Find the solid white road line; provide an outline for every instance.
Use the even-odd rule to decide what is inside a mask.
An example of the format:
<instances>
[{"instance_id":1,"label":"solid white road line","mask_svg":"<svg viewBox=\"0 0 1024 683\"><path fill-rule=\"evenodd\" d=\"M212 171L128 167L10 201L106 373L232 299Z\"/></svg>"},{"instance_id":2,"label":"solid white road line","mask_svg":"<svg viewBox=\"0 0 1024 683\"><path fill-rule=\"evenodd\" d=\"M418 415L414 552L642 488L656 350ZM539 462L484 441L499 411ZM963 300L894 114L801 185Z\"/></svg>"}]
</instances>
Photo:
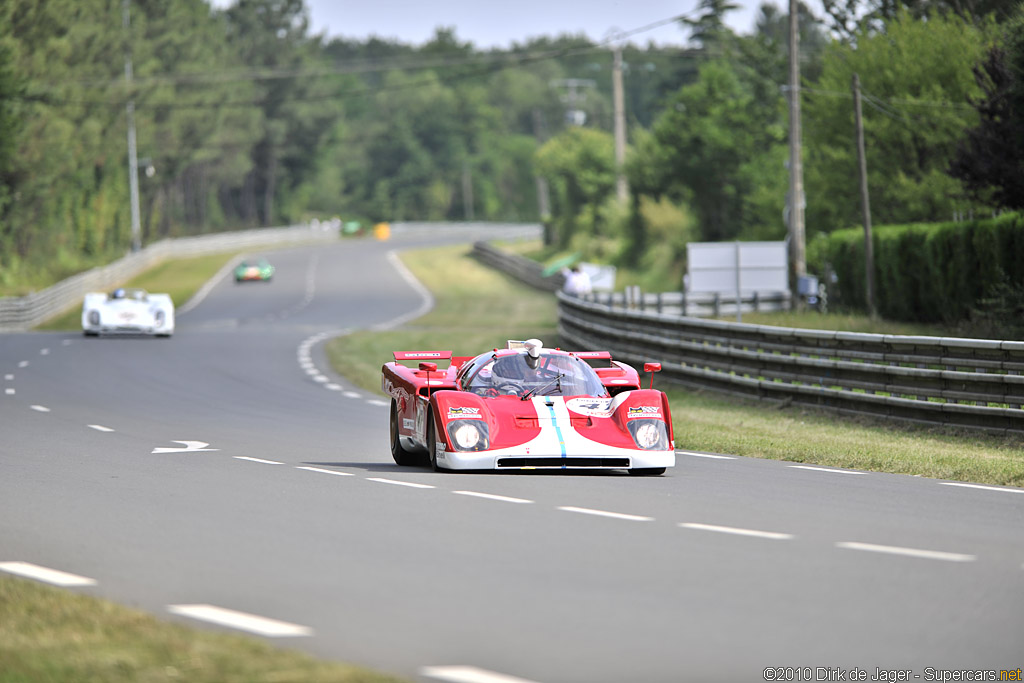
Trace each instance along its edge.
<instances>
[{"instance_id":1,"label":"solid white road line","mask_svg":"<svg viewBox=\"0 0 1024 683\"><path fill-rule=\"evenodd\" d=\"M634 521L651 521L655 518L649 517L625 514L591 509L567 506L557 508L560 510L598 516Z\"/></svg>"},{"instance_id":2,"label":"solid white road line","mask_svg":"<svg viewBox=\"0 0 1024 683\"><path fill-rule=\"evenodd\" d=\"M263 464L280 465L285 463L280 462L244 456L232 456L236 459L245 460L249 461Z\"/></svg>"},{"instance_id":3,"label":"solid white road line","mask_svg":"<svg viewBox=\"0 0 1024 683\"><path fill-rule=\"evenodd\" d=\"M940 485L952 486L985 490L1015 493L1024 493L1024 489L1016 488L1008 488L964 483L946 482L941 482Z\"/></svg>"},{"instance_id":4,"label":"solid white road line","mask_svg":"<svg viewBox=\"0 0 1024 683\"><path fill-rule=\"evenodd\" d=\"M789 540L795 538L792 534L776 532L771 532L741 528L695 523L680 523L678 526L685 528L709 531L730 534L756 537L777 540Z\"/></svg>"},{"instance_id":5,"label":"solid white road line","mask_svg":"<svg viewBox=\"0 0 1024 683\"><path fill-rule=\"evenodd\" d=\"M101 425L89 424L88 427L97 431L104 432L113 432L116 430Z\"/></svg>"},{"instance_id":6,"label":"solid white road line","mask_svg":"<svg viewBox=\"0 0 1024 683\"><path fill-rule=\"evenodd\" d=\"M297 469L300 469L314 472L330 474L338 476L354 476L354 474L346 472L336 471L318 468L314 467L302 466L297 466Z\"/></svg>"},{"instance_id":7,"label":"solid white road line","mask_svg":"<svg viewBox=\"0 0 1024 683\"><path fill-rule=\"evenodd\" d=\"M416 488L429 489L435 488L434 486L388 479L382 478L369 478L366 480L377 482L404 486Z\"/></svg>"},{"instance_id":8,"label":"solid white road line","mask_svg":"<svg viewBox=\"0 0 1024 683\"><path fill-rule=\"evenodd\" d=\"M227 609L205 604L184 605L169 605L168 610L172 613L269 637L284 637L307 636L312 635L312 629L307 627Z\"/></svg>"},{"instance_id":9,"label":"solid white road line","mask_svg":"<svg viewBox=\"0 0 1024 683\"><path fill-rule=\"evenodd\" d=\"M787 467L798 469L817 471L844 474L863 475L867 473L865 472L819 467L799 465L791 465Z\"/></svg>"},{"instance_id":10,"label":"solid white road line","mask_svg":"<svg viewBox=\"0 0 1024 683\"><path fill-rule=\"evenodd\" d=\"M456 494L482 498L492 500L513 503L525 504L532 503L535 501L524 499L504 496L470 491L452 491Z\"/></svg>"},{"instance_id":11,"label":"solid white road line","mask_svg":"<svg viewBox=\"0 0 1024 683\"><path fill-rule=\"evenodd\" d=\"M836 542L836 547L840 548L906 556L913 557L958 562L968 562L976 560L976 556L972 555L939 551L935 551L893 546L889 546L855 542Z\"/></svg>"},{"instance_id":12,"label":"solid white road line","mask_svg":"<svg viewBox=\"0 0 1024 683\"><path fill-rule=\"evenodd\" d=\"M17 561L0 563L0 570L9 573L64 587L85 586L94 585L98 582L93 579L72 574L24 562Z\"/></svg>"},{"instance_id":13,"label":"solid white road line","mask_svg":"<svg viewBox=\"0 0 1024 683\"><path fill-rule=\"evenodd\" d=\"M470 666L432 666L420 668L419 675L451 683L536 683L529 680L488 671Z\"/></svg>"},{"instance_id":14,"label":"solid white road line","mask_svg":"<svg viewBox=\"0 0 1024 683\"><path fill-rule=\"evenodd\" d=\"M50 409L44 406L38 405L31 405L30 408L38 412L42 412L46 413L51 412Z\"/></svg>"},{"instance_id":15,"label":"solid white road line","mask_svg":"<svg viewBox=\"0 0 1024 683\"><path fill-rule=\"evenodd\" d=\"M731 460L736 458L732 456L728 456L713 454L700 453L685 451L677 451L676 450L677 454L703 458L718 459Z\"/></svg>"}]
</instances>

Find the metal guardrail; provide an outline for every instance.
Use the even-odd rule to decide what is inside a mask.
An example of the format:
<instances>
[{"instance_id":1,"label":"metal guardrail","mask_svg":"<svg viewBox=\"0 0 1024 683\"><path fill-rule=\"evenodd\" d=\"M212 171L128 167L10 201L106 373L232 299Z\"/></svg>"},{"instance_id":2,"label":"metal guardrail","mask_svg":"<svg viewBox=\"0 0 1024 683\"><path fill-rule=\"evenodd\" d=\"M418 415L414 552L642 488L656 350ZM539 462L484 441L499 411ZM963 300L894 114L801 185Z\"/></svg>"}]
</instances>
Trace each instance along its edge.
<instances>
[{"instance_id":1,"label":"metal guardrail","mask_svg":"<svg viewBox=\"0 0 1024 683\"><path fill-rule=\"evenodd\" d=\"M620 292L610 299L604 294L579 299L560 292L560 285L542 277L541 265L478 242L473 253L482 261L515 276L534 287L558 292L560 345L570 348L609 351L617 358L639 365L649 361L662 362L664 378L676 383L774 403L804 405L846 414L978 430L1024 437L1024 342L942 337L871 334L766 326L687 317L669 310L663 293L660 313L656 294L638 298Z\"/></svg>"},{"instance_id":2,"label":"metal guardrail","mask_svg":"<svg viewBox=\"0 0 1024 683\"><path fill-rule=\"evenodd\" d=\"M620 292L593 293L584 297L585 300L601 303L611 308L630 309L696 317L711 317L732 316L736 314L737 301L734 294L724 293L650 292L642 292L637 288L627 288ZM739 297L740 313L763 312L776 312L790 310L791 304L790 294L786 292L769 291L771 292L755 292Z\"/></svg>"},{"instance_id":3,"label":"metal guardrail","mask_svg":"<svg viewBox=\"0 0 1024 683\"><path fill-rule=\"evenodd\" d=\"M542 265L528 258L501 250L486 242L478 241L473 244L473 256L482 262L504 272L537 289L554 292L561 290L564 284L564 277L560 272L545 277Z\"/></svg>"},{"instance_id":4,"label":"metal guardrail","mask_svg":"<svg viewBox=\"0 0 1024 683\"><path fill-rule=\"evenodd\" d=\"M559 293L559 334L562 347L609 350L616 357L638 364L648 361L661 361L666 379L693 387L706 388L754 399L823 408L842 413L1024 436L1024 342L938 337L869 334L775 327L690 318L633 310L619 310Z\"/></svg>"},{"instance_id":5,"label":"metal guardrail","mask_svg":"<svg viewBox=\"0 0 1024 683\"><path fill-rule=\"evenodd\" d=\"M119 284L165 259L196 256L227 251L334 240L338 238L339 226L331 223L249 230L159 241L110 264L75 275L39 292L20 297L0 297L0 332L27 330L81 303L85 293L92 291L104 291Z\"/></svg>"}]
</instances>

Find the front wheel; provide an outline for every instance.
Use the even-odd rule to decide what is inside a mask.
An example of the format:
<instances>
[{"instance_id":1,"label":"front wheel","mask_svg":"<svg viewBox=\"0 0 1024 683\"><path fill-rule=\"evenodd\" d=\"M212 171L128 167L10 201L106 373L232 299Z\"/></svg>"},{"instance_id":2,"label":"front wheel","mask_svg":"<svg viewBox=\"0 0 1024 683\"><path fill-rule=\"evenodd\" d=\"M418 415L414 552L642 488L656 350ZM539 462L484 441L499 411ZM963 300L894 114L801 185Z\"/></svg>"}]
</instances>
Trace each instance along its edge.
<instances>
[{"instance_id":1,"label":"front wheel","mask_svg":"<svg viewBox=\"0 0 1024 683\"><path fill-rule=\"evenodd\" d=\"M635 468L627 470L629 474L635 476L656 476L664 474L667 468L663 467L659 468Z\"/></svg>"},{"instance_id":2,"label":"front wheel","mask_svg":"<svg viewBox=\"0 0 1024 683\"><path fill-rule=\"evenodd\" d=\"M432 470L436 472L442 472L447 469L439 465L437 459L437 444L435 424L432 412L428 419L427 439L428 443L429 461Z\"/></svg>"},{"instance_id":3,"label":"front wheel","mask_svg":"<svg viewBox=\"0 0 1024 683\"><path fill-rule=\"evenodd\" d=\"M390 418L390 441L391 451L394 461L401 466L415 465L416 457L414 453L404 448L401 443L398 428L398 413L396 400L392 399L391 403Z\"/></svg>"}]
</instances>

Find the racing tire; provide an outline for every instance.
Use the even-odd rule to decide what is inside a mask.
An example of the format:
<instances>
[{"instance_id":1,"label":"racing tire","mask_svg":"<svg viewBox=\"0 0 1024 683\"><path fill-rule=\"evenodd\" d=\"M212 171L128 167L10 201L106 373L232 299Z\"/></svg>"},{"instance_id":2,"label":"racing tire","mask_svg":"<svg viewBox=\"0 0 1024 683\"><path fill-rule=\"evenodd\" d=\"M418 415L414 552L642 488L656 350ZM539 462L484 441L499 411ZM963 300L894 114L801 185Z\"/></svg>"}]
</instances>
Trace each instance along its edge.
<instances>
[{"instance_id":1,"label":"racing tire","mask_svg":"<svg viewBox=\"0 0 1024 683\"><path fill-rule=\"evenodd\" d=\"M390 443L392 456L397 465L404 466L408 466L416 464L418 459L415 454L405 449L401 443L398 430L398 413L396 400L392 399L391 403L390 418Z\"/></svg>"},{"instance_id":2,"label":"racing tire","mask_svg":"<svg viewBox=\"0 0 1024 683\"><path fill-rule=\"evenodd\" d=\"M428 419L427 437L429 458L429 463L433 472L442 472L447 471L446 468L439 466L437 461L436 452L437 443L435 425L432 412Z\"/></svg>"},{"instance_id":3,"label":"racing tire","mask_svg":"<svg viewBox=\"0 0 1024 683\"><path fill-rule=\"evenodd\" d=\"M633 476L654 476L663 475L666 471L667 468L662 467L660 468L637 468L629 469L628 473Z\"/></svg>"}]
</instances>

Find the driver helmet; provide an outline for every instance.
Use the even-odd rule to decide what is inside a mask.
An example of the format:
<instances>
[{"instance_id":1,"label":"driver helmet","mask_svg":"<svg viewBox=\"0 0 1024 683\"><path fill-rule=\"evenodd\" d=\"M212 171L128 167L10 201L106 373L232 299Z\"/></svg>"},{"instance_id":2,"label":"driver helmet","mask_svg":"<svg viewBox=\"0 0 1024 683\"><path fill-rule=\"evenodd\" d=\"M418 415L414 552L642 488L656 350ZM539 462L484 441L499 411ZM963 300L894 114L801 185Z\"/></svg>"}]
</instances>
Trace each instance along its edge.
<instances>
[{"instance_id":1,"label":"driver helmet","mask_svg":"<svg viewBox=\"0 0 1024 683\"><path fill-rule=\"evenodd\" d=\"M126 294L126 290L122 288L118 288L113 291L112 298L116 299L120 299L125 298Z\"/></svg>"}]
</instances>

